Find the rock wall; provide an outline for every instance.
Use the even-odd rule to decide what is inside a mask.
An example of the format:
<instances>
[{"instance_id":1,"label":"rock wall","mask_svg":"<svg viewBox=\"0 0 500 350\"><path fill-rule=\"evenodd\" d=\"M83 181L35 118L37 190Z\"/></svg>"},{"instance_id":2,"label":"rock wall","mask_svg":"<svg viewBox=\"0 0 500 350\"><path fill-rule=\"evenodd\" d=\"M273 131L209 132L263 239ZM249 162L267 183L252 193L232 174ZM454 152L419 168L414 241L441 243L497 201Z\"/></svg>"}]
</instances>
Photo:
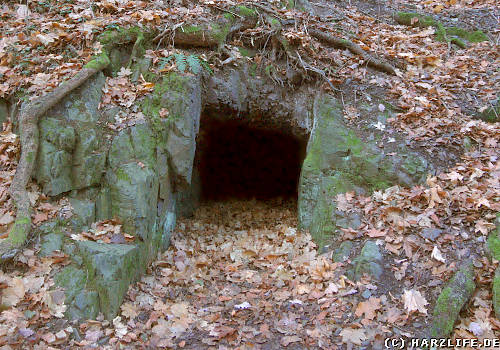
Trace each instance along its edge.
<instances>
[{"instance_id":1,"label":"rock wall","mask_svg":"<svg viewBox=\"0 0 500 350\"><path fill-rule=\"evenodd\" d=\"M197 77L172 74L165 77L152 96L145 101L143 108L147 118L117 132L106 128L107 116L113 116L113 111L101 114L98 109L105 80L103 74L98 74L47 114L40 122L40 145L34 177L49 196L68 195L75 214L69 222L72 229L81 230L95 221L115 218L121 221L123 232L136 237L133 244L108 244L88 241L74 242L64 235L64 228L51 225L41 228L51 234L42 237L42 254L48 254L55 249L63 250L72 257L73 262L56 276L56 282L66 290L67 315L72 318L95 318L100 310L109 320L116 314L130 283L137 279L160 249L166 249L175 224L178 204L186 215L186 193L191 189L192 169L201 109L201 86ZM168 108L171 117L165 119L158 117L159 108Z\"/></svg>"},{"instance_id":2,"label":"rock wall","mask_svg":"<svg viewBox=\"0 0 500 350\"><path fill-rule=\"evenodd\" d=\"M312 113L314 122L307 148L307 155L303 164L299 187L298 217L301 229L308 229L320 250L333 242L340 228L357 228L360 223L359 213L345 213L337 210L336 195L351 191L368 194L375 190L386 188L394 184L409 186L424 181L432 167L421 155L406 148L402 142L393 142L392 146L387 143L377 142L375 137L369 137L361 131L348 126L344 121L343 106L332 96L319 94L315 99Z\"/></svg>"},{"instance_id":3,"label":"rock wall","mask_svg":"<svg viewBox=\"0 0 500 350\"><path fill-rule=\"evenodd\" d=\"M343 122L343 106L332 96L318 93L314 86L287 87L276 85L243 65L237 68L229 68L210 77L172 72L157 78L154 91L137 106L146 117L119 131L107 128L106 123L112 121L118 110L98 111L105 79L104 75L98 74L52 109L40 121L40 145L34 177L49 196L68 195L75 214L70 220L43 225L42 254L48 254L58 248L72 257L72 264L64 268L55 278L57 284L66 290L67 316L71 318L95 318L100 310L109 320L115 316L130 283L136 281L159 250L167 248L178 214L191 215L199 197L199 176L193 166L201 113L204 108L232 111L231 117L248 118L249 122L288 130L302 135L310 133L306 156L302 169L299 188L299 220L301 228L309 230L320 249L333 243L339 227L355 227L361 223L361 213L344 213L336 209L336 195L348 191L368 192L395 184L409 185L423 180L431 168L420 155L407 149L401 141L383 149L375 140L367 140L365 132ZM131 244L72 241L67 236L68 225L77 232L97 221L112 218L120 220L124 232L136 238ZM168 118L159 112L163 108L169 111Z\"/></svg>"}]
</instances>

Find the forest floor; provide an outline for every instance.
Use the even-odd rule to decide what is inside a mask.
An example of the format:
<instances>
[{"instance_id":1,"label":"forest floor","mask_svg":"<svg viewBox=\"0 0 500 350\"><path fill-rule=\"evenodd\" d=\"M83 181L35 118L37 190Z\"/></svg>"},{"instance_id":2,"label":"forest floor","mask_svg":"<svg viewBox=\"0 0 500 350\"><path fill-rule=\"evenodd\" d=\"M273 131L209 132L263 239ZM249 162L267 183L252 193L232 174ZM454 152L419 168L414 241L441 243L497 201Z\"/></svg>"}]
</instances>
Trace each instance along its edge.
<instances>
[{"instance_id":1,"label":"forest floor","mask_svg":"<svg viewBox=\"0 0 500 350\"><path fill-rule=\"evenodd\" d=\"M420 337L431 321L437 294L465 257L473 257L477 288L470 303L462 310L452 338L500 339L500 324L492 309L492 279L499 262L485 255L486 238L500 209L499 123L487 123L476 118L496 101L500 82L499 33L499 9L495 1L393 1L312 2L316 16L281 8L276 1L266 4L286 20L292 18L297 22L283 29L283 35L299 46L309 63L325 71L330 82L342 91L363 93L365 87L380 89L402 110L390 125L433 153L445 147L458 150L460 159L443 172L428 178L426 185L404 188L396 186L369 196L341 195L338 199L343 211L362 210L366 217L360 230L345 230L343 240L375 239L386 255L384 279L376 282L366 276L356 283L346 277L349 262L333 263L331 253L318 256L309 233L297 231L296 203L284 201L236 201L204 203L193 218L179 220L169 248L151 266L141 280L130 287L119 316L110 322L101 318L76 325L64 319L64 295L54 288L53 274L70 261L63 252L40 259L38 237L33 237L20 254L0 271L1 304L0 313L0 349L94 348L285 349L384 349L384 338ZM80 68L99 50L94 37L110 26L135 24L161 26L210 17L214 10L232 5L229 1L173 2L166 10L154 2L101 1L29 2L29 6L0 1L0 97L6 100L22 89L36 96L43 95ZM460 23L470 29L481 28L491 40L462 48L435 40L433 29L398 25L392 18L393 9L408 9L435 14L445 23ZM324 47L307 33L308 28L355 33L357 44L391 60L404 62L405 67L394 76L370 70L362 60L348 51ZM8 122L0 135L0 235L4 235L14 220L13 204L8 192L20 153L19 139ZM148 86L147 82L131 83L125 71L121 76L107 79L105 99L122 106L131 106ZM34 226L68 213L68 202L63 198L53 203L32 183L29 188L35 208L33 219ZM218 54L206 56L214 70L226 57ZM262 52L252 59L258 64L268 62L269 56ZM355 120L360 116L357 110L346 110L346 120ZM162 49L149 53L158 59L172 52ZM258 28L248 35L266 35L270 28ZM238 42L227 48L233 55Z\"/></svg>"}]
</instances>

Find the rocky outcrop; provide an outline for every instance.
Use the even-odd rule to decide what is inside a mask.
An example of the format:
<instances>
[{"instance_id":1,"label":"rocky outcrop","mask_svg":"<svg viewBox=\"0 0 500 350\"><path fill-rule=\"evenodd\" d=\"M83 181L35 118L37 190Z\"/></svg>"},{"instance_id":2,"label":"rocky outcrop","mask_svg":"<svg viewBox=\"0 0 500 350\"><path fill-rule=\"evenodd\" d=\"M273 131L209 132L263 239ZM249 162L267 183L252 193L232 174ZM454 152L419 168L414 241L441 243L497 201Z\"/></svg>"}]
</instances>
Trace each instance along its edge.
<instances>
[{"instance_id":1,"label":"rocky outcrop","mask_svg":"<svg viewBox=\"0 0 500 350\"><path fill-rule=\"evenodd\" d=\"M190 76L181 76L174 73L165 77L157 90L146 102L150 108L144 108L147 118L116 133L104 127L105 117L97 110L105 77L101 74L90 80L49 112L40 122L41 144L37 159L38 166L34 175L46 194L53 196L68 194L75 215L68 223L78 230L96 221L114 218L122 222L122 231L136 238L132 244L106 244L98 242L75 242L67 238L64 232L67 227L64 222L48 228L48 234L42 240L42 254L46 255L55 250L62 250L72 257L73 263L58 274L55 279L57 284L66 290L67 315L72 318L94 318L100 310L109 320L116 314L129 284L137 279L159 250L167 248L176 220L176 199L191 187L192 169L201 109L201 94L199 78ZM168 108L171 117L163 119L157 113L160 108Z\"/></svg>"},{"instance_id":2,"label":"rocky outcrop","mask_svg":"<svg viewBox=\"0 0 500 350\"><path fill-rule=\"evenodd\" d=\"M419 154L406 148L402 142L394 142L393 146L377 143L375 137L368 138L362 131L347 126L344 120L342 105L330 95L320 95L315 98L312 112L313 118L313 125L307 148L307 155L304 161L300 178L298 211L300 227L309 230L320 249L331 243L340 227L355 227L360 224L357 212L349 216L338 211L336 207L336 195L350 191L361 193L367 193L396 184L409 186L423 181L431 169L429 163Z\"/></svg>"},{"instance_id":3,"label":"rocky outcrop","mask_svg":"<svg viewBox=\"0 0 500 350\"><path fill-rule=\"evenodd\" d=\"M407 185L422 181L431 168L419 154L406 148L401 141L389 146L377 142L377 138L344 122L342 106L331 95L319 94L313 86L280 87L243 64L203 79L198 75L171 72L156 78L154 91L138 105L146 117L118 131L107 129L106 124L116 111L98 111L105 79L101 72L69 95L40 121L40 145L34 177L49 196L67 195L75 214L71 219L46 227L47 235L42 238L42 253L46 255L55 250L62 250L72 257L73 262L56 276L56 283L66 290L67 316L73 318L93 318L100 310L109 319L115 315L129 284L136 280L159 250L167 248L178 215L191 215L200 196L200 182L194 160L202 110L227 110L226 118L244 118L250 124L275 128L302 136L310 134L299 186L299 227L309 230L320 249L332 243L340 227L358 227L361 223L361 213L346 214L336 209L336 195L348 191L365 193L397 183ZM93 222L112 218L119 220L125 233L135 237L134 243L74 242L65 233L68 224L78 230L90 226ZM364 273L379 275L380 260L373 251L378 247L368 244L362 251L368 256L354 261L357 277Z\"/></svg>"}]
</instances>

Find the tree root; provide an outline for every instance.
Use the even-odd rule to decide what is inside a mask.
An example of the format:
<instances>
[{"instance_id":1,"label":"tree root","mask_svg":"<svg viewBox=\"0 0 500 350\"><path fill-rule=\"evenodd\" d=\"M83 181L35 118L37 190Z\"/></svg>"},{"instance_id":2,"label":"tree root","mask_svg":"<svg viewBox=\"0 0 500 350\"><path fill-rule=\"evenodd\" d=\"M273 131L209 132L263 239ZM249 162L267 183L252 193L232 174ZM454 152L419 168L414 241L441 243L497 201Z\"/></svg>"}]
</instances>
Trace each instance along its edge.
<instances>
[{"instance_id":1,"label":"tree root","mask_svg":"<svg viewBox=\"0 0 500 350\"><path fill-rule=\"evenodd\" d=\"M175 26L172 28L167 28L158 35L153 38L153 42L161 43L166 35L172 35L175 46L198 47L207 47L205 48L221 47L229 37L237 32L254 27L257 23L257 17L244 17L240 20L232 19L228 19L219 23L212 24L211 26L193 26L189 25Z\"/></svg>"},{"instance_id":2,"label":"tree root","mask_svg":"<svg viewBox=\"0 0 500 350\"><path fill-rule=\"evenodd\" d=\"M62 100L66 95L81 85L96 73L108 66L110 62L106 52L86 65L73 77L62 83L51 92L34 100L26 105L22 106L19 115L19 126L21 146L21 156L10 189L10 194L16 208L16 219L6 239L0 242L0 262L13 257L25 242L31 229L31 214L32 210L30 201L26 187L31 177L36 159L39 142L39 137L38 120L43 115L52 107Z\"/></svg>"},{"instance_id":3,"label":"tree root","mask_svg":"<svg viewBox=\"0 0 500 350\"><path fill-rule=\"evenodd\" d=\"M358 55L362 57L367 62L368 66L378 70L389 74L396 75L395 69L392 65L385 61L381 59L377 58L370 54L366 52L358 45L350 41L345 39L341 39L334 37L330 35L317 30L312 29L308 31L310 35L319 40L331 45L335 48L343 49L347 49L353 53Z\"/></svg>"}]
</instances>

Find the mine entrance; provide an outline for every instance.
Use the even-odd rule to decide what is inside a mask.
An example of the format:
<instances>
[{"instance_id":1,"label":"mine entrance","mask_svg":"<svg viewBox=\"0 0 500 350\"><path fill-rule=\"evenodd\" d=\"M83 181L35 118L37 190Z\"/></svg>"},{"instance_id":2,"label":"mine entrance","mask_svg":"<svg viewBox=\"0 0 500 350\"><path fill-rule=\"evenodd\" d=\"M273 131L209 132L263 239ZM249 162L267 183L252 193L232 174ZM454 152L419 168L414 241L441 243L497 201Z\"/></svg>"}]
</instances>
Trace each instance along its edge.
<instances>
[{"instance_id":1,"label":"mine entrance","mask_svg":"<svg viewBox=\"0 0 500 350\"><path fill-rule=\"evenodd\" d=\"M211 112L205 112L202 116L200 122L200 131L197 142L197 152L195 160L200 176L202 200L252 199L265 200L276 198L281 198L289 200L296 200L298 184L302 162L304 158L307 140L307 136L296 132L289 126L264 122L244 116L230 115Z\"/></svg>"}]
</instances>

